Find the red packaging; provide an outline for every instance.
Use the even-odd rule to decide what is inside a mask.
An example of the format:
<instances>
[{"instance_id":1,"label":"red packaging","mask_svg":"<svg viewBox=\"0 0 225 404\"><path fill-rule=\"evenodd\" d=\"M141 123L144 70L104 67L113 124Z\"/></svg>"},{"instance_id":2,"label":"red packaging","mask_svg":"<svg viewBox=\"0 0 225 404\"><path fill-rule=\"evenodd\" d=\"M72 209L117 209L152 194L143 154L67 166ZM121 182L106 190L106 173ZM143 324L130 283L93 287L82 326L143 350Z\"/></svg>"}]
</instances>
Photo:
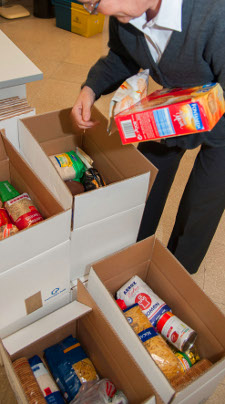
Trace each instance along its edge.
<instances>
[{"instance_id":1,"label":"red packaging","mask_svg":"<svg viewBox=\"0 0 225 404\"><path fill-rule=\"evenodd\" d=\"M16 225L19 230L22 230L35 224L43 220L43 218L34 205L32 201L27 193L24 193L10 200L5 203L5 207L8 213L10 218L15 225Z\"/></svg>"},{"instance_id":2,"label":"red packaging","mask_svg":"<svg viewBox=\"0 0 225 404\"><path fill-rule=\"evenodd\" d=\"M11 223L11 221L7 212L6 209L2 208L0 208L0 227L5 225Z\"/></svg>"},{"instance_id":3,"label":"red packaging","mask_svg":"<svg viewBox=\"0 0 225 404\"><path fill-rule=\"evenodd\" d=\"M210 131L214 127L225 111L225 104L222 87L217 83L211 83L202 86L186 89L179 88L159 90L149 95L128 109L115 116L115 120L123 144L166 138L206 131Z\"/></svg>"}]
</instances>

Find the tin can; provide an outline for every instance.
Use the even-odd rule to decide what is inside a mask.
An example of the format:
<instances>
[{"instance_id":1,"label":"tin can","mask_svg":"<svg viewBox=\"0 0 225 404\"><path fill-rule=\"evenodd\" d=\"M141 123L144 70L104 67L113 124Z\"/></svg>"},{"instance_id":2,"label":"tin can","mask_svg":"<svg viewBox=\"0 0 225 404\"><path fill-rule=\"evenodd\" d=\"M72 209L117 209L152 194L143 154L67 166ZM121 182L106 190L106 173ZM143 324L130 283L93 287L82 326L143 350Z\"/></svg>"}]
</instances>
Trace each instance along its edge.
<instances>
[{"instance_id":1,"label":"tin can","mask_svg":"<svg viewBox=\"0 0 225 404\"><path fill-rule=\"evenodd\" d=\"M182 321L176 316L170 312L163 314L157 323L157 329L159 333L163 336L173 345L179 350L183 352L187 351L194 345L197 335L195 331Z\"/></svg>"}]
</instances>

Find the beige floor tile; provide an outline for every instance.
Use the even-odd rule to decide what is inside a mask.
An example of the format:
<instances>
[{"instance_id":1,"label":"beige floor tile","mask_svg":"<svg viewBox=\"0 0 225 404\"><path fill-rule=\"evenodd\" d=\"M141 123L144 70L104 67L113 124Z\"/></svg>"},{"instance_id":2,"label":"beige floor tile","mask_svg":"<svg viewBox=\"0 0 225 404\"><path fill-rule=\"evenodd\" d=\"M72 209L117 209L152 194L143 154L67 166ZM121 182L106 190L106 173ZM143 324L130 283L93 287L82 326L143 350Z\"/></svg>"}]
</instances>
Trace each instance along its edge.
<instances>
[{"instance_id":1,"label":"beige floor tile","mask_svg":"<svg viewBox=\"0 0 225 404\"><path fill-rule=\"evenodd\" d=\"M27 98L30 105L35 106L36 110L38 114L50 111L55 110L71 107L74 103L79 93L80 89L80 85L76 83L71 83L63 81L59 81L48 79L40 85L39 91L35 94L35 89L28 85L27 92ZM36 87L37 82L34 86Z\"/></svg>"},{"instance_id":2,"label":"beige floor tile","mask_svg":"<svg viewBox=\"0 0 225 404\"><path fill-rule=\"evenodd\" d=\"M89 70L88 66L84 65L75 64L69 63L61 63L55 70L51 77L53 79L62 81L66 81L79 84L80 85L86 80L87 74Z\"/></svg>"},{"instance_id":3,"label":"beige floor tile","mask_svg":"<svg viewBox=\"0 0 225 404\"><path fill-rule=\"evenodd\" d=\"M213 248L210 248L206 257L205 262L206 271L205 272L205 279L204 290L207 295L216 303L220 303L225 304L225 275L224 266L225 246L220 243L214 243Z\"/></svg>"}]
</instances>

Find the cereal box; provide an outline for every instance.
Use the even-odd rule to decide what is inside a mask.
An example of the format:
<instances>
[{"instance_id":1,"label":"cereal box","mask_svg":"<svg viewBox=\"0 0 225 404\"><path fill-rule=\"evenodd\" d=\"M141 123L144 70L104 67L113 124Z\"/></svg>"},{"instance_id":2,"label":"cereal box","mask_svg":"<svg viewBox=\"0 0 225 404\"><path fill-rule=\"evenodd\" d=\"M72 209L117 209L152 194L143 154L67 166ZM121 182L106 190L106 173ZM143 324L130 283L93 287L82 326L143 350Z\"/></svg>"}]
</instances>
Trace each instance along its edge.
<instances>
[{"instance_id":1,"label":"cereal box","mask_svg":"<svg viewBox=\"0 0 225 404\"><path fill-rule=\"evenodd\" d=\"M128 109L115 116L115 120L123 144L164 138L177 136L206 131L210 131L216 124L225 112L225 101L223 95L223 90L219 83L212 83L201 86L187 89L182 88L157 90Z\"/></svg>"}]
</instances>

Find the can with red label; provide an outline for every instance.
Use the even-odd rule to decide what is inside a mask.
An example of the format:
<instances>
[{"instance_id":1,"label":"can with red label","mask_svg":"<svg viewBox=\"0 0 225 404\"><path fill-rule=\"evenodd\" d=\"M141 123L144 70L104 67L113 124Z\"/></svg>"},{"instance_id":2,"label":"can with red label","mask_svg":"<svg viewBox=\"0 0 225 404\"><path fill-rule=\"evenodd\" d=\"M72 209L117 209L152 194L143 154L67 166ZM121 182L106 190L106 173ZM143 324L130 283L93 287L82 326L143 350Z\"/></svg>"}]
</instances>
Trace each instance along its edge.
<instances>
[{"instance_id":1,"label":"can with red label","mask_svg":"<svg viewBox=\"0 0 225 404\"><path fill-rule=\"evenodd\" d=\"M183 352L187 351L193 346L197 336L196 332L186 324L183 322L176 316L170 312L163 314L157 323L157 329L159 333L163 336L172 344L178 349Z\"/></svg>"}]
</instances>

